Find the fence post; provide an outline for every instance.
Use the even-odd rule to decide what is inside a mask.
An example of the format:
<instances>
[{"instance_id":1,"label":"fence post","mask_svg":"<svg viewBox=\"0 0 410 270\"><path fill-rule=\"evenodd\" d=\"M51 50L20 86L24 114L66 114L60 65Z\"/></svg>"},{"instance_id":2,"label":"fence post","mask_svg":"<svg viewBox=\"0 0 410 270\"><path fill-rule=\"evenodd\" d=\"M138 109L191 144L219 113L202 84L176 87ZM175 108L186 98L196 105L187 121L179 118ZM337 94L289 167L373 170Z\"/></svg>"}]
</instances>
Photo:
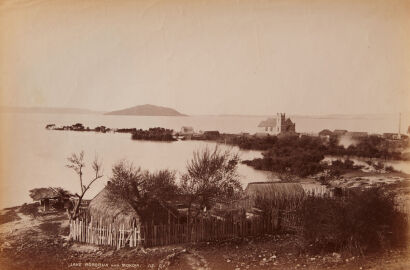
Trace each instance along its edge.
<instances>
[{"instance_id":1,"label":"fence post","mask_svg":"<svg viewBox=\"0 0 410 270\"><path fill-rule=\"evenodd\" d=\"M137 227L137 237L138 237L137 241L137 245L143 244L141 242L141 224L138 224Z\"/></svg>"},{"instance_id":2,"label":"fence post","mask_svg":"<svg viewBox=\"0 0 410 270\"><path fill-rule=\"evenodd\" d=\"M69 234L69 241L71 239L72 233L72 222L73 221L69 220L70 233Z\"/></svg>"},{"instance_id":3,"label":"fence post","mask_svg":"<svg viewBox=\"0 0 410 270\"><path fill-rule=\"evenodd\" d=\"M73 222L72 226L73 224L73 239L76 240L77 240L76 235L77 235L76 226L76 220L71 221Z\"/></svg>"}]
</instances>

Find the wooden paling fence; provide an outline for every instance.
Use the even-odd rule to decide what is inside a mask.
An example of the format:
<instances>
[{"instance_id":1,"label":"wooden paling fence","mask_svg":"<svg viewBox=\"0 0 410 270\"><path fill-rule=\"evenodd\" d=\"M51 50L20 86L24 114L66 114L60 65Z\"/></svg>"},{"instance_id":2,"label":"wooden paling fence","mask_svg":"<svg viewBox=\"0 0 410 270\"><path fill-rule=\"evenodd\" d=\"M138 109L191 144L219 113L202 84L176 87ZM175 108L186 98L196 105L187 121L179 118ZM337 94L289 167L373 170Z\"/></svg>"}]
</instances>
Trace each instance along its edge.
<instances>
[{"instance_id":1,"label":"wooden paling fence","mask_svg":"<svg viewBox=\"0 0 410 270\"><path fill-rule=\"evenodd\" d=\"M106 245L118 248L127 246L132 247L143 246L148 247L193 242L212 241L228 239L239 237L255 236L267 233L271 233L275 231L275 225L260 218L253 219L231 220L203 220L190 225L186 224L140 225L130 228L126 228L122 225L116 227L111 224L103 226L97 225L93 225L84 220L72 220L70 223L70 239L80 242L98 245Z\"/></svg>"},{"instance_id":2,"label":"wooden paling fence","mask_svg":"<svg viewBox=\"0 0 410 270\"><path fill-rule=\"evenodd\" d=\"M87 223L86 220L75 219L70 221L70 231L69 238L75 241L91 244L100 245L104 245L113 246L118 248L126 246L135 247L141 244L141 240L140 227L136 227L125 229L124 225L117 227L110 224L108 226L104 226L97 224L93 226L91 222Z\"/></svg>"},{"instance_id":3,"label":"wooden paling fence","mask_svg":"<svg viewBox=\"0 0 410 270\"><path fill-rule=\"evenodd\" d=\"M214 241L234 238L239 237L253 236L261 234L268 230L265 223L260 219L244 220L246 219L238 221L204 220L200 222L194 223L189 226L185 224L158 225L154 226L142 226L141 230L144 240L143 242L144 246L159 246L173 244L192 242Z\"/></svg>"}]
</instances>

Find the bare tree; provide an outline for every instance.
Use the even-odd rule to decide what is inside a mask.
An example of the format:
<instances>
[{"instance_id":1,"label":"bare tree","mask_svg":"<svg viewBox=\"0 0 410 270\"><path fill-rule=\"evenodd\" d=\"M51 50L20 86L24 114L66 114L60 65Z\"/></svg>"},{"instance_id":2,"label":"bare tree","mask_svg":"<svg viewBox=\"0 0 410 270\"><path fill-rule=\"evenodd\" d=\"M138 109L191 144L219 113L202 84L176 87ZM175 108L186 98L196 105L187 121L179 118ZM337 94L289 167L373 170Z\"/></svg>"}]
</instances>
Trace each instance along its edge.
<instances>
[{"instance_id":1,"label":"bare tree","mask_svg":"<svg viewBox=\"0 0 410 270\"><path fill-rule=\"evenodd\" d=\"M102 163L98 160L97 155L94 159L92 163L92 168L94 172L94 176L89 182L88 184L84 184L83 175L83 169L85 168L84 155L84 151L82 151L78 154L74 153L69 157L67 158L68 162L66 167L74 170L79 177L81 192L80 194L76 193L75 196L79 199L75 205L73 210L72 210L70 218L73 219L78 218L80 206L84 196L94 182L103 177L102 172Z\"/></svg>"},{"instance_id":2,"label":"bare tree","mask_svg":"<svg viewBox=\"0 0 410 270\"><path fill-rule=\"evenodd\" d=\"M211 209L215 203L217 199L227 202L238 197L242 190L238 175L236 171L239 158L237 154L233 154L229 151L220 151L217 147L212 151L207 148L201 151L195 151L193 157L187 164L187 172L182 176L180 185L183 193L189 198L188 205L188 222L190 223L198 217L202 211Z\"/></svg>"}]
</instances>

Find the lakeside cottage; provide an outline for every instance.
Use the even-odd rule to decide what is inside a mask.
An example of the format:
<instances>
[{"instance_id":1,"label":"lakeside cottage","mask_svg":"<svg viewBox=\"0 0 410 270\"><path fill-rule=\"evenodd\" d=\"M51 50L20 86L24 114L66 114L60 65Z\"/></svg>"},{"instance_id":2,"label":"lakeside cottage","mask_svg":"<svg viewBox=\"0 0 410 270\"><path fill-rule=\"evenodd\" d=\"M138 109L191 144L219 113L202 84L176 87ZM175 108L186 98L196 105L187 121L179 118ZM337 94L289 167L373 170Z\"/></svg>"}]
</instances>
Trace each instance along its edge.
<instances>
[{"instance_id":1,"label":"lakeside cottage","mask_svg":"<svg viewBox=\"0 0 410 270\"><path fill-rule=\"evenodd\" d=\"M184 126L182 127L181 128L181 129L179 133L181 135L193 135L194 133L194 128L190 126Z\"/></svg>"},{"instance_id":2,"label":"lakeside cottage","mask_svg":"<svg viewBox=\"0 0 410 270\"><path fill-rule=\"evenodd\" d=\"M294 134L296 133L295 128L295 123L292 122L290 118L286 118L286 117L285 113L278 113L276 118L269 118L259 123L258 128L259 129L259 133L273 135L281 135Z\"/></svg>"}]
</instances>

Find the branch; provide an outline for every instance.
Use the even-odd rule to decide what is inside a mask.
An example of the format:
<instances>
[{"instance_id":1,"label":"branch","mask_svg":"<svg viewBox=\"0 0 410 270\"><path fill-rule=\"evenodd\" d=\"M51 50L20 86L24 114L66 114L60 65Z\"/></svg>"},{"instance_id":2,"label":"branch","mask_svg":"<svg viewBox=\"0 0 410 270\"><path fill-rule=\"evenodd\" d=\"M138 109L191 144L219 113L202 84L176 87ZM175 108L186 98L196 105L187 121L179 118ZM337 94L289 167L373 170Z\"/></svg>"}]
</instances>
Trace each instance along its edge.
<instances>
[{"instance_id":1,"label":"branch","mask_svg":"<svg viewBox=\"0 0 410 270\"><path fill-rule=\"evenodd\" d=\"M80 179L80 183L81 191L84 195L84 187L82 179L82 167L84 166L80 165L79 168L79 174L78 172Z\"/></svg>"},{"instance_id":2,"label":"branch","mask_svg":"<svg viewBox=\"0 0 410 270\"><path fill-rule=\"evenodd\" d=\"M84 186L84 190L83 194L88 190L95 181L103 177L103 175L98 175L86 186Z\"/></svg>"}]
</instances>

